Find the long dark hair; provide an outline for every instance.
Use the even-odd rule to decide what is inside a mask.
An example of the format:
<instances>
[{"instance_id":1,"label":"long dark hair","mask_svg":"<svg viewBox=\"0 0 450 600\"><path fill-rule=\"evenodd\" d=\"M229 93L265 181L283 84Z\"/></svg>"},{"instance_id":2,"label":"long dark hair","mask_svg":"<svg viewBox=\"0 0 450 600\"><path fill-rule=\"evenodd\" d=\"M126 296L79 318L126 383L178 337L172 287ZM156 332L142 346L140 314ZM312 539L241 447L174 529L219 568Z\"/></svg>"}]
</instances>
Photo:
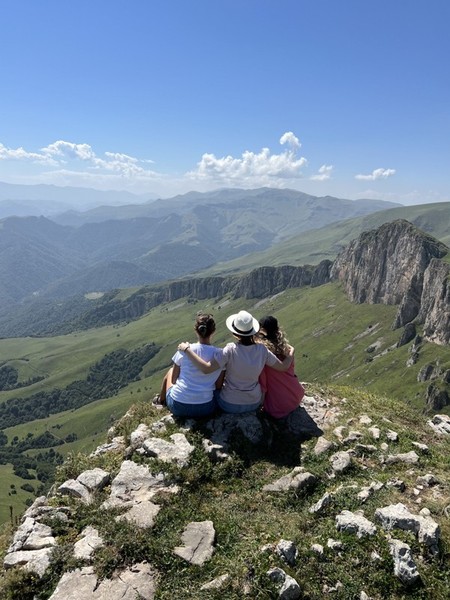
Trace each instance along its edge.
<instances>
[{"instance_id":1,"label":"long dark hair","mask_svg":"<svg viewBox=\"0 0 450 600\"><path fill-rule=\"evenodd\" d=\"M267 348L273 352L278 358L283 359L286 357L289 351L288 345L288 341L283 331L279 327L277 319L272 316L265 316L259 320L260 327L260 331L258 335L260 341L265 344Z\"/></svg>"},{"instance_id":2,"label":"long dark hair","mask_svg":"<svg viewBox=\"0 0 450 600\"><path fill-rule=\"evenodd\" d=\"M202 338L207 338L211 336L215 332L216 328L214 319L211 314L199 313L196 318L194 328L198 335Z\"/></svg>"}]
</instances>

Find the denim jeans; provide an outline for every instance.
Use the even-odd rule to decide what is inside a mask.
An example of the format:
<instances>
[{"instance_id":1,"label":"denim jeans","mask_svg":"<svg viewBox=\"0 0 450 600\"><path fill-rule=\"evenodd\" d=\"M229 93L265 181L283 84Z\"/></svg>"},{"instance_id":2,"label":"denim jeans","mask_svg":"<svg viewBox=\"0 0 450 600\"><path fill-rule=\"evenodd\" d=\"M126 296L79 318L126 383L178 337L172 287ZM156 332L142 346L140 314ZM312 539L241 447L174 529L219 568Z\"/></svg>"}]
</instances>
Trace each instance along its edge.
<instances>
[{"instance_id":1,"label":"denim jeans","mask_svg":"<svg viewBox=\"0 0 450 600\"><path fill-rule=\"evenodd\" d=\"M235 414L239 414L247 412L255 411L261 406L261 402L259 401L255 403L242 405L243 404L233 404L225 401L219 396L217 401L220 408L223 412Z\"/></svg>"},{"instance_id":2,"label":"denim jeans","mask_svg":"<svg viewBox=\"0 0 450 600\"><path fill-rule=\"evenodd\" d=\"M216 393L215 393L209 402L198 404L189 404L180 402L173 399L171 395L171 388L168 388L166 395L166 405L172 414L177 417L185 417L192 418L209 416L217 410Z\"/></svg>"}]
</instances>

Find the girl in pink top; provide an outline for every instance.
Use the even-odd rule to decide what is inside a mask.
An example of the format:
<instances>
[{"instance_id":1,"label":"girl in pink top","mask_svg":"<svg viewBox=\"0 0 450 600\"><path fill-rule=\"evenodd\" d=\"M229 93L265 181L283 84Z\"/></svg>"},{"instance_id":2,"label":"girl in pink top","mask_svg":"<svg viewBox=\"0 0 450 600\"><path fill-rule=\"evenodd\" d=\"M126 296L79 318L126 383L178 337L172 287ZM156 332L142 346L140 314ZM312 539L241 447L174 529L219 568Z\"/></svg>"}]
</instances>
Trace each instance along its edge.
<instances>
[{"instance_id":1,"label":"girl in pink top","mask_svg":"<svg viewBox=\"0 0 450 600\"><path fill-rule=\"evenodd\" d=\"M305 392L294 371L294 361L292 361L288 369L283 372L275 370L269 366L265 366L259 378L260 384L262 389L265 393L263 407L265 412L278 420L287 416L299 406ZM292 346L289 345L285 336L281 329L279 328L277 319L272 316L263 317L259 322L260 327L258 341L262 342L281 362L291 351Z\"/></svg>"}]
</instances>

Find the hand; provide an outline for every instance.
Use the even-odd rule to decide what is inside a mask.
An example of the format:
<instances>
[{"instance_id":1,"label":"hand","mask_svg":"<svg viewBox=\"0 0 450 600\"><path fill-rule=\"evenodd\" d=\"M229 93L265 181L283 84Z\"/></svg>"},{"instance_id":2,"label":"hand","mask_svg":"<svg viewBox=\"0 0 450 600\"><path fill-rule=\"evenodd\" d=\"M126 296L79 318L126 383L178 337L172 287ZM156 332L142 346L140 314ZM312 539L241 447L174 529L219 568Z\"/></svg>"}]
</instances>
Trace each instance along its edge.
<instances>
[{"instance_id":1,"label":"hand","mask_svg":"<svg viewBox=\"0 0 450 600\"><path fill-rule=\"evenodd\" d=\"M182 352L184 352L189 348L190 344L189 342L183 342L178 345L178 350Z\"/></svg>"},{"instance_id":2,"label":"hand","mask_svg":"<svg viewBox=\"0 0 450 600\"><path fill-rule=\"evenodd\" d=\"M294 347L289 345L289 351L288 356L289 356L293 357L294 355L295 349Z\"/></svg>"}]
</instances>

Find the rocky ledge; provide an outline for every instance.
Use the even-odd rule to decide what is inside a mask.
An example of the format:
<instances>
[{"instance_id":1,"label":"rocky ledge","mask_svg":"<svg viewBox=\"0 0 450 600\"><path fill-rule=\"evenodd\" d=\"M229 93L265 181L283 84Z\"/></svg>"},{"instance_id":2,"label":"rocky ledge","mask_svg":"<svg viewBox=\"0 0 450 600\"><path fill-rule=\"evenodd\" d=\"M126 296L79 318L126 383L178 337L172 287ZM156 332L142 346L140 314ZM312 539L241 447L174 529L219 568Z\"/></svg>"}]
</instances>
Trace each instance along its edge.
<instances>
[{"instance_id":1,"label":"rocky ledge","mask_svg":"<svg viewBox=\"0 0 450 600\"><path fill-rule=\"evenodd\" d=\"M306 396L295 430L280 433L304 442L298 465L274 480L261 484L261 490L267 497L294 494L304 499L317 532L308 550L313 562L345 556L350 538L369 545L371 556L367 569L375 571L386 561L384 546L389 549L392 574L405 589L421 581L421 566L427 561L443 558L440 521L445 515L436 515L428 508L448 493L448 485L433 473L433 447L394 430L392 422L365 414L343 419L346 400L317 394ZM50 600L133 600L137 597L149 600L155 597L164 574L146 560L120 565L106 577L99 578L93 566L93 557L107 545L96 515L99 507L105 520L125 521L137 530L151 531L161 510L170 510L170 504L163 501L186 492L174 476L174 469L189 469L192 457L198 451L190 438L198 429L195 421L177 422L168 414L151 422L140 423L127 437L116 435L117 427L110 430L110 440L91 454L92 458L115 456L120 459L115 472L97 467L83 471L76 477L59 484L50 495L38 498L24 515L4 559L4 567L25 569L43 578L52 570L61 524L69 525L79 507L85 506L83 528L73 527L71 552L77 566L62 573L50 596ZM248 444L270 446L279 431L261 415L249 413L241 416L222 415L203 424L201 449L207 460L226 464L230 460L234 439L238 433ZM268 554L273 565L263 576L275 587L278 599L303 598L298 542L291 540L280 531L280 537L259 548L260 553ZM213 519L185 522L171 552L186 564L185 569L201 569L222 548ZM212 580L206 580L188 597L203 597L232 585L233 574L225 570ZM450 436L450 417L437 414L423 426L436 444ZM370 499L384 498L390 489L397 501L380 504L367 514L364 507ZM335 536L322 539L319 526L322 519L334 519ZM332 582L322 580L320 584L324 594L331 594L344 586L339 580ZM392 465L401 466L400 472L407 470L409 484L392 474ZM315 473L314 465L324 457L329 467ZM354 478L356 470L368 473L364 485ZM370 590L360 589L360 599L371 599ZM251 598L251 589L243 585L241 594ZM121 423L131 417L127 413Z\"/></svg>"}]
</instances>

